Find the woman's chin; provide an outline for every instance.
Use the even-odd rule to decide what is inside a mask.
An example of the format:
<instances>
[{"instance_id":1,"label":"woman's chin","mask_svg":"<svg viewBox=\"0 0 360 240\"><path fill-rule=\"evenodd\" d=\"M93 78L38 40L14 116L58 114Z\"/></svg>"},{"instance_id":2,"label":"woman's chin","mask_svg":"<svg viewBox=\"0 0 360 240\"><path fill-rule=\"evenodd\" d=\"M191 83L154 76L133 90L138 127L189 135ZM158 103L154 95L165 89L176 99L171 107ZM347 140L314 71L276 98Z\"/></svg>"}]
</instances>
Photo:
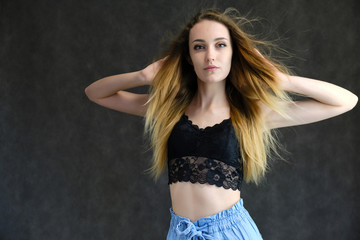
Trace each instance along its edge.
<instances>
[{"instance_id":1,"label":"woman's chin","mask_svg":"<svg viewBox=\"0 0 360 240\"><path fill-rule=\"evenodd\" d=\"M198 78L198 82L204 83L207 84L211 84L222 83L226 78L211 76L206 76L208 77Z\"/></svg>"}]
</instances>

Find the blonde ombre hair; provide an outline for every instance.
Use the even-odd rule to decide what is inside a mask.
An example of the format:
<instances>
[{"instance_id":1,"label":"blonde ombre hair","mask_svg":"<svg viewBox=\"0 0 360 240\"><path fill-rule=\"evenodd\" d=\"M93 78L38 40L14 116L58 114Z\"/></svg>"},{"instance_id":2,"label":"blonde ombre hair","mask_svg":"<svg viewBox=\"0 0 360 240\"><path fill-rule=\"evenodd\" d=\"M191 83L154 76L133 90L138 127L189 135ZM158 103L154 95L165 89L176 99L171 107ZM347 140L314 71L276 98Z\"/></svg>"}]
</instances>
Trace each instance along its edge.
<instances>
[{"instance_id":1,"label":"blonde ombre hair","mask_svg":"<svg viewBox=\"0 0 360 240\"><path fill-rule=\"evenodd\" d=\"M226 80L226 93L230 106L230 115L240 146L244 168L244 175L247 182L252 181L256 183L264 176L267 169L267 157L271 151L277 153L277 144L271 131L265 127L265 123L259 107L259 101L276 111L285 116L284 112L278 103L280 99L290 101L288 95L280 88L276 78L275 70L287 71L286 69L269 58L264 57L256 51L259 46L269 46L266 43L256 40L250 35L245 33L241 28L246 19L233 15L234 9L227 9L223 14L214 8L200 12L192 18L170 45L162 66L156 75L150 88L150 97L148 103L148 109L146 113L145 132L150 136L150 143L153 150L153 162L150 170L156 180L160 175L166 166L167 158L167 142L174 126L178 122L193 98L197 90L197 77L193 68L189 61L189 46L188 42L190 29L197 23L203 20L212 20L223 24L229 29L233 51L231 70Z\"/></svg>"}]
</instances>

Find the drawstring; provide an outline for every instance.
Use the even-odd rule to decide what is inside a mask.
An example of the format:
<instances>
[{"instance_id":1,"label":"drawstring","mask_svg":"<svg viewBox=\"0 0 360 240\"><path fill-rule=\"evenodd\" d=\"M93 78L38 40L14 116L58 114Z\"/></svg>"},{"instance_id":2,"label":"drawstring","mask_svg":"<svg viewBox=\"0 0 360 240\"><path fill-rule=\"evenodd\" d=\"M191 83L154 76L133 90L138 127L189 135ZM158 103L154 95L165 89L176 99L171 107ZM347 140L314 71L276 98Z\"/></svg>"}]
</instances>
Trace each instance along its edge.
<instances>
[{"instance_id":1,"label":"drawstring","mask_svg":"<svg viewBox=\"0 0 360 240\"><path fill-rule=\"evenodd\" d=\"M176 229L176 233L180 236L184 236L187 238L185 239L198 240L213 240L214 238L208 234L202 231L201 232L201 228L197 229L195 225L191 222L188 220L181 220L177 225Z\"/></svg>"}]
</instances>

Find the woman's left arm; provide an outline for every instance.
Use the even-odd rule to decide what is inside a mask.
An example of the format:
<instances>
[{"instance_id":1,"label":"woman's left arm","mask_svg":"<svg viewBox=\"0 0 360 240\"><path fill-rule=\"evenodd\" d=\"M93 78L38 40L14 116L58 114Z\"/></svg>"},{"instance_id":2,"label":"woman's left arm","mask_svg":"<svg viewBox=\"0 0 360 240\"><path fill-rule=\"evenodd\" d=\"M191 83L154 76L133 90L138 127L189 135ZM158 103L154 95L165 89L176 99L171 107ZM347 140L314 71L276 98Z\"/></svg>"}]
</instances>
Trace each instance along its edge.
<instances>
[{"instance_id":1,"label":"woman's left arm","mask_svg":"<svg viewBox=\"0 0 360 240\"><path fill-rule=\"evenodd\" d=\"M358 98L356 95L345 89L330 83L303 77L294 76L290 76L279 72L278 74L280 85L284 91L300 94L309 98L309 100L297 101L293 103L285 103L285 112L290 118L286 118L264 106L262 106L263 111L266 122L268 128L278 128L290 126L306 124L319 121L339 115L352 109L356 105Z\"/></svg>"}]
</instances>

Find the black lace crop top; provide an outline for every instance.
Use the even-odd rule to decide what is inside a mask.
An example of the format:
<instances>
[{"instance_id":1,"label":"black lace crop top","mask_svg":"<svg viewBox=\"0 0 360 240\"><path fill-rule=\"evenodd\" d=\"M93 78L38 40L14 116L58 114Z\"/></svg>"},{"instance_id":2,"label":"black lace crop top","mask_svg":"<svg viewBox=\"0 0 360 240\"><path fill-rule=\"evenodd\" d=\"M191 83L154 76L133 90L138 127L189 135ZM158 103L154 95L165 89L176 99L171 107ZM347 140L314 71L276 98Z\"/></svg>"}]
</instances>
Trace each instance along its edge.
<instances>
[{"instance_id":1,"label":"black lace crop top","mask_svg":"<svg viewBox=\"0 0 360 240\"><path fill-rule=\"evenodd\" d=\"M238 141L230 119L226 119L220 123L213 126L202 129L192 123L184 113L179 121L174 127L168 141L168 164L169 184L177 182L206 183L227 189L240 190L243 177L242 163L240 153Z\"/></svg>"}]
</instances>

